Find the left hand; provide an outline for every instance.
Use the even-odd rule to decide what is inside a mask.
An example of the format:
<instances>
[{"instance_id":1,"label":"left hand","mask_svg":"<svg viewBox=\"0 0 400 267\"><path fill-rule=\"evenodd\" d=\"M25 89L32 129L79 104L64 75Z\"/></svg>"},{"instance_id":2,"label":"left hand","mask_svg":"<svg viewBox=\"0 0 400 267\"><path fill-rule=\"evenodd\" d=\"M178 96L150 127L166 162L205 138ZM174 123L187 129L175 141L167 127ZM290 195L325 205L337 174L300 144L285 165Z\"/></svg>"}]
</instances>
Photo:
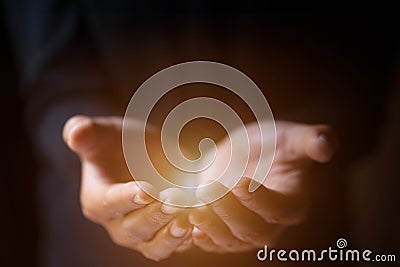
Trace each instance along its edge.
<instances>
[{"instance_id":1,"label":"left hand","mask_svg":"<svg viewBox=\"0 0 400 267\"><path fill-rule=\"evenodd\" d=\"M224 197L206 206L191 210L189 217L190 222L194 225L195 229L192 234L193 243L204 250L212 252L239 252L266 245L270 246L276 242L285 227L302 222L305 218L309 202L309 190L307 172L314 162L328 162L334 154L337 145L335 135L330 127L325 125L308 125L289 122L277 122L277 147L273 164L269 174L262 186L252 193L248 192L250 178L244 178ZM257 155L250 154L250 161L244 175L252 173L257 163ZM268 145L272 137L264 136L262 140L253 138L250 146L257 146L261 143ZM223 140L218 146L218 153L224 157L224 151L228 151L228 142ZM258 136L257 125L251 125L246 128L250 134ZM207 202L207 192L199 192L199 197ZM223 185L216 183L217 188ZM258 149L251 149L252 152Z\"/></svg>"}]
</instances>

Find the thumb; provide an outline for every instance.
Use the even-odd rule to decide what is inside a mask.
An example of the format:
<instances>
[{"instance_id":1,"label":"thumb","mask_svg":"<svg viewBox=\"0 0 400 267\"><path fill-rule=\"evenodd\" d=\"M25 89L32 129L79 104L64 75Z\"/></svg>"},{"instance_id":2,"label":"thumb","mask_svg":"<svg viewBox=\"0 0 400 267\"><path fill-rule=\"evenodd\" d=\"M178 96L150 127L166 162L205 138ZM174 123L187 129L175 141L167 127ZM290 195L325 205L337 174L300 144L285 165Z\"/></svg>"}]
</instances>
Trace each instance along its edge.
<instances>
[{"instance_id":1,"label":"thumb","mask_svg":"<svg viewBox=\"0 0 400 267\"><path fill-rule=\"evenodd\" d=\"M117 147L116 145L121 143L122 119L117 117L96 117L94 118L78 115L71 118L65 123L63 131L63 139L72 151L76 152L80 157L88 159L95 157L103 153L108 149Z\"/></svg>"}]
</instances>

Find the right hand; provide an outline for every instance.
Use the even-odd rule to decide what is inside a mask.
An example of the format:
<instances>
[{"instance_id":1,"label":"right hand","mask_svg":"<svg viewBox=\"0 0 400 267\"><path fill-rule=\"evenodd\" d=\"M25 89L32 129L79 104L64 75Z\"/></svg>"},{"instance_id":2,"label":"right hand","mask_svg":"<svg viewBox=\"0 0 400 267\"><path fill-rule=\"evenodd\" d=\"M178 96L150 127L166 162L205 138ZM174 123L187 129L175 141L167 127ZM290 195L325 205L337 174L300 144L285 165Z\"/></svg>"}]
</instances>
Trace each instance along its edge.
<instances>
[{"instance_id":1,"label":"right hand","mask_svg":"<svg viewBox=\"0 0 400 267\"><path fill-rule=\"evenodd\" d=\"M76 116L68 120L64 127L63 136L69 148L78 154L82 164L81 191L80 195L83 214L89 219L104 226L114 242L120 245L140 252L146 257L157 261L167 258L175 251L183 251L190 247L192 227L188 220L187 215L182 209L166 205L156 201L142 190L138 184L147 191L157 193L150 183L133 181L125 163L123 155L121 138L122 124L122 117L100 117L92 118L81 116ZM175 198L178 194L170 189L159 193L164 198Z\"/></svg>"}]
</instances>

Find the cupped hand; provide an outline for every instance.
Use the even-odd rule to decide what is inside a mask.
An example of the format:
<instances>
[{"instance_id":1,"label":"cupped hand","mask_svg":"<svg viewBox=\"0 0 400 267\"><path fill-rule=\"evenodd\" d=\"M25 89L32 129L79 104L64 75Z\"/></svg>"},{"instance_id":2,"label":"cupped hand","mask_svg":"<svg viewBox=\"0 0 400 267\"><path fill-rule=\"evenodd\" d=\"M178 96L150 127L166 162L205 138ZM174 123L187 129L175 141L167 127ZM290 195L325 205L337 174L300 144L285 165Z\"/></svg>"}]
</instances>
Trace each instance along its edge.
<instances>
[{"instance_id":1,"label":"cupped hand","mask_svg":"<svg viewBox=\"0 0 400 267\"><path fill-rule=\"evenodd\" d=\"M250 193L248 190L251 179L245 177L226 195L220 199L206 206L192 210L189 216L189 220L195 227L192 236L194 244L207 251L216 252L239 252L261 247L265 245L271 246L277 241L286 226L300 223L305 218L309 202L309 184L307 172L314 162L324 163L329 161L334 153L337 145L335 134L329 126L323 125L308 125L282 121L276 123L276 139L277 143L275 157L270 171L263 184L254 192ZM250 177L257 165L261 142L264 147L271 147L274 136L267 136L259 137L258 126L253 124L247 127L251 142L250 146L251 150L248 167L245 172L244 176ZM216 163L220 162L222 167L229 156L229 144L226 140L218 144L218 151ZM198 189L198 197L205 202L209 202L210 192ZM213 190L223 190L223 185L215 182Z\"/></svg>"},{"instance_id":2,"label":"cupped hand","mask_svg":"<svg viewBox=\"0 0 400 267\"><path fill-rule=\"evenodd\" d=\"M167 258L175 251L182 251L190 247L192 227L188 220L187 213L181 209L163 204L149 196L145 192L150 192L155 195L160 194L160 198L170 198L179 197L179 193L168 189L162 192L157 192L149 183L133 181L124 161L121 139L122 117L100 117L92 118L81 116L76 116L68 120L64 128L63 135L65 141L70 148L79 155L82 164L81 185L80 197L83 214L89 219L105 227L113 241L122 246L139 251L148 258L158 261Z\"/></svg>"},{"instance_id":3,"label":"cupped hand","mask_svg":"<svg viewBox=\"0 0 400 267\"><path fill-rule=\"evenodd\" d=\"M250 193L248 190L250 179L245 177L225 196L209 205L200 208L183 210L160 203L145 193L142 188L154 195L158 193L150 184L143 182L133 182L124 160L121 142L122 119L117 117L93 118L78 116L68 121L64 129L64 139L71 149L80 155L82 163L82 176L81 197L82 209L85 216L105 227L115 243L139 251L149 258L159 260L167 258L175 251L183 251L190 247L192 243L207 251L218 252L238 252L275 243L284 228L289 225L301 222L305 217L308 205L308 185L307 172L314 162L328 162L336 149L336 139L330 127L323 125L312 126L287 122L277 122L277 148L273 164L269 174L263 185L257 191ZM257 162L261 141L266 148L273 141L272 136L259 137L256 125L250 125L246 127L251 137L251 148L250 160L244 176L251 177ZM225 160L228 154L228 142L218 143L218 159ZM161 198L179 197L179 193L169 189L159 193ZM210 193L199 190L198 197L204 201L209 202ZM221 184L215 183L215 190L223 189Z\"/></svg>"}]
</instances>

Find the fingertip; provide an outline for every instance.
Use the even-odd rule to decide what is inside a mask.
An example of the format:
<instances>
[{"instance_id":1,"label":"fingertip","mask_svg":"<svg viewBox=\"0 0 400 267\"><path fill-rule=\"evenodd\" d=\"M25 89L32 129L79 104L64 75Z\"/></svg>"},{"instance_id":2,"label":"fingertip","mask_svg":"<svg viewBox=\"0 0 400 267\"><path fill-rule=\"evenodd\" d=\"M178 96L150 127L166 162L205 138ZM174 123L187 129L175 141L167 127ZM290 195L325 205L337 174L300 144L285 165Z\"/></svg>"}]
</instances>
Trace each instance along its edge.
<instances>
[{"instance_id":1,"label":"fingertip","mask_svg":"<svg viewBox=\"0 0 400 267\"><path fill-rule=\"evenodd\" d=\"M188 218L189 222L193 225L197 225L196 226L200 225L203 221L207 219L208 215L208 208L206 207L200 207L202 208L197 208L189 213Z\"/></svg>"},{"instance_id":2,"label":"fingertip","mask_svg":"<svg viewBox=\"0 0 400 267\"><path fill-rule=\"evenodd\" d=\"M70 118L65 124L63 131L63 138L67 145L74 151L79 152L81 148L82 142L81 142L88 134L88 133L92 127L93 129L94 123L91 118L81 115L77 115Z\"/></svg>"},{"instance_id":3,"label":"fingertip","mask_svg":"<svg viewBox=\"0 0 400 267\"><path fill-rule=\"evenodd\" d=\"M158 195L159 197L159 193L157 190L153 185L147 182L143 181L135 181L136 185L138 186L140 190L138 193L139 195L145 199L151 199L152 202Z\"/></svg>"},{"instance_id":4,"label":"fingertip","mask_svg":"<svg viewBox=\"0 0 400 267\"><path fill-rule=\"evenodd\" d=\"M192 232L192 236L194 240L195 241L208 239L210 237L207 234L195 227L194 228Z\"/></svg>"},{"instance_id":5,"label":"fingertip","mask_svg":"<svg viewBox=\"0 0 400 267\"><path fill-rule=\"evenodd\" d=\"M171 226L170 228L170 232L171 236L172 236L176 238L180 238L186 236L189 230L187 228L183 228L176 226Z\"/></svg>"},{"instance_id":6,"label":"fingertip","mask_svg":"<svg viewBox=\"0 0 400 267\"><path fill-rule=\"evenodd\" d=\"M325 157L321 157L321 162L327 162L331 160L337 149L338 145L338 140L335 132L331 131L329 134L323 133L322 132L319 136L321 151L324 151L323 155L325 155Z\"/></svg>"},{"instance_id":7,"label":"fingertip","mask_svg":"<svg viewBox=\"0 0 400 267\"><path fill-rule=\"evenodd\" d=\"M182 203L187 203L188 196L186 194L183 190L176 188L168 188L160 192L159 197L159 199L163 204L164 207L165 205L178 208L178 207L182 207Z\"/></svg>"},{"instance_id":8,"label":"fingertip","mask_svg":"<svg viewBox=\"0 0 400 267\"><path fill-rule=\"evenodd\" d=\"M193 212L189 214L188 217L189 222L193 225L198 225L199 223L199 221L198 216L196 212Z\"/></svg>"},{"instance_id":9,"label":"fingertip","mask_svg":"<svg viewBox=\"0 0 400 267\"><path fill-rule=\"evenodd\" d=\"M186 238L183 242L176 250L176 252L180 252L181 253L186 251L191 248L193 244L192 239L193 238L190 237Z\"/></svg>"},{"instance_id":10,"label":"fingertip","mask_svg":"<svg viewBox=\"0 0 400 267\"><path fill-rule=\"evenodd\" d=\"M324 125L320 125L315 127L312 133L306 148L306 153L314 160L321 163L325 163L330 161L337 149L338 143L337 137L335 132L330 126Z\"/></svg>"},{"instance_id":11,"label":"fingertip","mask_svg":"<svg viewBox=\"0 0 400 267\"><path fill-rule=\"evenodd\" d=\"M193 226L188 223L187 219L183 220L178 218L173 221L169 229L171 235L176 238L180 238L185 237L192 231L193 227Z\"/></svg>"},{"instance_id":12,"label":"fingertip","mask_svg":"<svg viewBox=\"0 0 400 267\"><path fill-rule=\"evenodd\" d=\"M254 182L258 187L259 184L252 179L247 177L242 177L239 182L235 187L233 187L231 191L238 199L243 200L245 201L250 199L252 194L250 193L252 193L249 189L254 186Z\"/></svg>"},{"instance_id":13,"label":"fingertip","mask_svg":"<svg viewBox=\"0 0 400 267\"><path fill-rule=\"evenodd\" d=\"M262 184L262 183L258 181L253 178L246 177L242 177L238 184L232 189L232 194L233 192L235 196L241 200L246 200L244 201L251 199L252 195Z\"/></svg>"},{"instance_id":14,"label":"fingertip","mask_svg":"<svg viewBox=\"0 0 400 267\"><path fill-rule=\"evenodd\" d=\"M160 208L163 213L169 215L177 214L178 213L182 211L182 208L176 207L178 206L174 206L167 204L163 203Z\"/></svg>"},{"instance_id":15,"label":"fingertip","mask_svg":"<svg viewBox=\"0 0 400 267\"><path fill-rule=\"evenodd\" d=\"M133 199L132 199L134 203L141 205L147 205L154 201L154 199L150 196L144 192L142 191L140 191L134 195Z\"/></svg>"}]
</instances>

